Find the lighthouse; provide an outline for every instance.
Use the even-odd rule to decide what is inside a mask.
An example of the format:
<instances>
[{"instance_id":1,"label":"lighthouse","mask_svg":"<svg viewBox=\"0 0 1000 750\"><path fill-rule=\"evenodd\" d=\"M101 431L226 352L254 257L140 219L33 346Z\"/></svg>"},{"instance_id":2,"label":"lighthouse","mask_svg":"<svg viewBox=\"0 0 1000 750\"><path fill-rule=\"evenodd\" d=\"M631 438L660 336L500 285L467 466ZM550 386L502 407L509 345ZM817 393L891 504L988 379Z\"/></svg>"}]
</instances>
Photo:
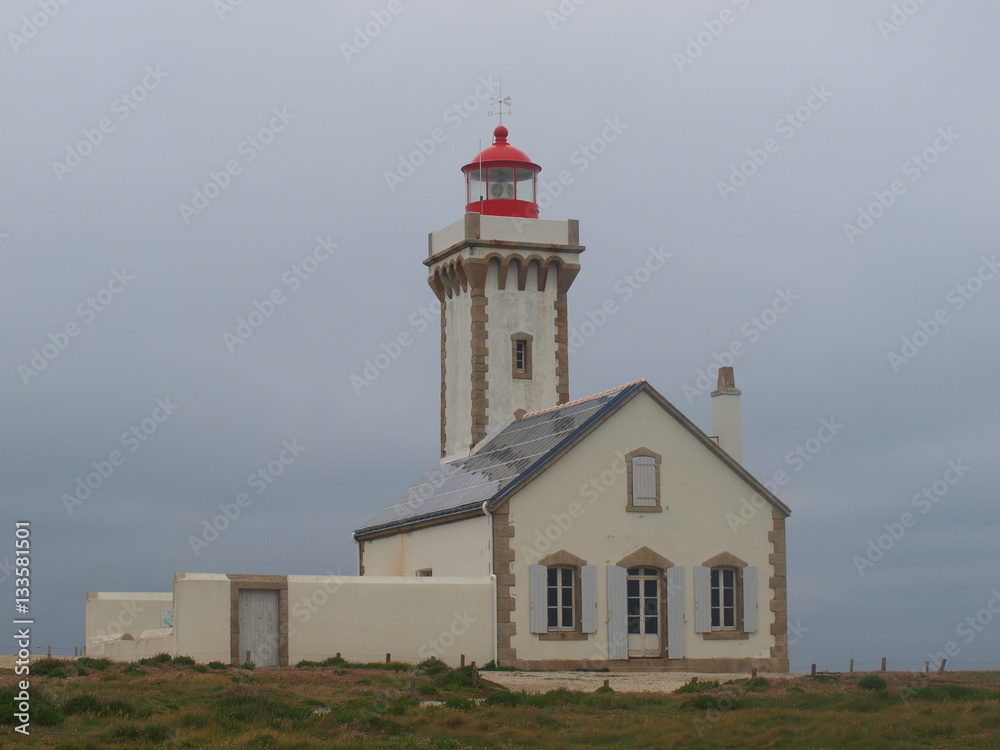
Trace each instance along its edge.
<instances>
[{"instance_id":1,"label":"lighthouse","mask_svg":"<svg viewBox=\"0 0 1000 750\"><path fill-rule=\"evenodd\" d=\"M537 180L541 167L508 141L509 130L503 124L495 128L493 141L461 169L465 177L465 217L429 236L428 268L429 283L441 305L441 456L444 461L471 454L486 435L509 423L518 414L551 408L569 401L567 293L580 267L579 258L585 248L579 243L579 221L540 219L537 200Z\"/></svg>"}]
</instances>

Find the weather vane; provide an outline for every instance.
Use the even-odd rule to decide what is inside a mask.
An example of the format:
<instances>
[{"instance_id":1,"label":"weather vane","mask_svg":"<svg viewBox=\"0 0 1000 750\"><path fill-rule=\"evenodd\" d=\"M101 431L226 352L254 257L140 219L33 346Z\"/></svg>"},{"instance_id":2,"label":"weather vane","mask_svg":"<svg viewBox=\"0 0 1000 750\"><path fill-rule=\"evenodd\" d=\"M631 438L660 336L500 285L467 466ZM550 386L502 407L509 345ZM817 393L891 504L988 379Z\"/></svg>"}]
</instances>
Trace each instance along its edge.
<instances>
[{"instance_id":1,"label":"weather vane","mask_svg":"<svg viewBox=\"0 0 1000 750\"><path fill-rule=\"evenodd\" d=\"M491 103L498 106L497 112L489 111L487 115L491 117L496 113L499 117L499 124L502 125L502 119L504 115L512 116L511 101L511 96L503 97L502 92L502 78L498 87L499 99L491 99ZM507 112L503 111L505 106L507 107Z\"/></svg>"}]
</instances>

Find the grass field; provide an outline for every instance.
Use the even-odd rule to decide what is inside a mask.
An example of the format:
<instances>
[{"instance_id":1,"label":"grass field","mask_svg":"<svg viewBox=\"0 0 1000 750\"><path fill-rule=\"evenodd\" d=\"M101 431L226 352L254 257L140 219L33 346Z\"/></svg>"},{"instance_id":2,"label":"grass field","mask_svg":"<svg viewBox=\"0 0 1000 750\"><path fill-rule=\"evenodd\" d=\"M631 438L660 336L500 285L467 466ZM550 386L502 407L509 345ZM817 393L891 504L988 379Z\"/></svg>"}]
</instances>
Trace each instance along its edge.
<instances>
[{"instance_id":1,"label":"grass field","mask_svg":"<svg viewBox=\"0 0 1000 750\"><path fill-rule=\"evenodd\" d=\"M0 670L0 748L32 747L89 750L112 748L280 748L433 749L484 748L566 750L580 748L894 748L1000 748L1000 673L825 675L777 680L736 680L720 684L706 677L671 694L555 691L533 695L509 692L489 682L489 672L481 672L476 687L470 669L452 670L435 661L416 667L399 664L352 665L335 659L324 665L255 670L193 664L189 660L160 657L139 665L110 664L97 660L33 662L31 736L27 739L14 732L14 674Z\"/></svg>"}]
</instances>

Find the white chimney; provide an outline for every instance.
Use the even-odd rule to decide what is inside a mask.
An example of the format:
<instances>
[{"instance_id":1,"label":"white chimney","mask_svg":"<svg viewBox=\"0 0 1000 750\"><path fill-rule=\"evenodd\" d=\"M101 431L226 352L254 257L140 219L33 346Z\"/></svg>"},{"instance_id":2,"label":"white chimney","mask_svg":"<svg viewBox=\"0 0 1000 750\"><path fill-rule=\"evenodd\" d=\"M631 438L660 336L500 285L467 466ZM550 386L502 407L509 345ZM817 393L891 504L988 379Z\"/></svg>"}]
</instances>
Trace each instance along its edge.
<instances>
[{"instance_id":1,"label":"white chimney","mask_svg":"<svg viewBox=\"0 0 1000 750\"><path fill-rule=\"evenodd\" d=\"M742 464L742 450L740 400L741 391L735 387L733 367L720 367L718 374L718 388L711 393L712 403L712 428L721 448L729 454L733 459Z\"/></svg>"}]
</instances>

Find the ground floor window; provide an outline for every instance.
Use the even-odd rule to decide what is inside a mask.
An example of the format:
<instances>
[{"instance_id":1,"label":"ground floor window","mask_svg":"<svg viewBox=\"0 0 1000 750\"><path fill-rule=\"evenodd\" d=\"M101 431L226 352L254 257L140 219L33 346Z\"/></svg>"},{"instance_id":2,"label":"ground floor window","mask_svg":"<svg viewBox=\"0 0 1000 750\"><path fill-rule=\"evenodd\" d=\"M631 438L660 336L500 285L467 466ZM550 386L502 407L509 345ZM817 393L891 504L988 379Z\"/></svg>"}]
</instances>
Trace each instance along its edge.
<instances>
[{"instance_id":1,"label":"ground floor window","mask_svg":"<svg viewBox=\"0 0 1000 750\"><path fill-rule=\"evenodd\" d=\"M575 572L572 568L564 567L549 567L547 573L547 624L550 629L572 629L575 625L574 611L575 589Z\"/></svg>"}]
</instances>

